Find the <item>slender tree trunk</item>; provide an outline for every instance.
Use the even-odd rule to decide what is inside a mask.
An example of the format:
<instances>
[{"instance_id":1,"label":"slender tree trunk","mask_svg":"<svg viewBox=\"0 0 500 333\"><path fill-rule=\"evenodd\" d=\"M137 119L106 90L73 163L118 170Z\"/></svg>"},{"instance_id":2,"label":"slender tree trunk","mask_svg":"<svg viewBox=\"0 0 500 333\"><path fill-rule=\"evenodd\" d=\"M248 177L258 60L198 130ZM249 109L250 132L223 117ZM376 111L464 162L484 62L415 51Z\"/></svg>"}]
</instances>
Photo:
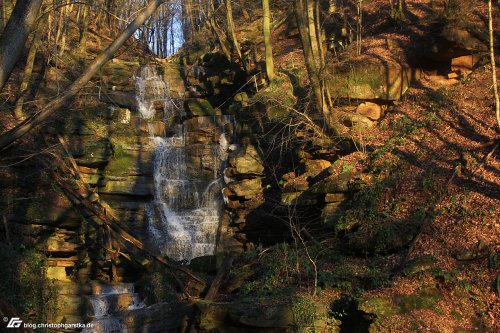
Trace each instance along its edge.
<instances>
[{"instance_id":1,"label":"slender tree trunk","mask_svg":"<svg viewBox=\"0 0 500 333\"><path fill-rule=\"evenodd\" d=\"M0 0L0 32L4 30L6 18L5 11L5 5L4 0Z\"/></svg>"},{"instance_id":2,"label":"slender tree trunk","mask_svg":"<svg viewBox=\"0 0 500 333\"><path fill-rule=\"evenodd\" d=\"M270 15L270 11L269 0L262 0L263 8L263 28L265 47L265 53L266 73L269 80L273 80L274 76L274 67L272 46L271 42Z\"/></svg>"},{"instance_id":3,"label":"slender tree trunk","mask_svg":"<svg viewBox=\"0 0 500 333\"><path fill-rule=\"evenodd\" d=\"M80 53L84 54L86 50L87 38L89 20L90 12L90 8L89 6L85 6L83 10L81 22L79 22L80 27L79 28L80 33L79 38L79 44L78 48Z\"/></svg>"},{"instance_id":4,"label":"slender tree trunk","mask_svg":"<svg viewBox=\"0 0 500 333\"><path fill-rule=\"evenodd\" d=\"M494 48L494 36L493 25L492 4L492 0L488 0L488 23L489 29L490 51L490 58L492 69L492 79L494 95L495 103L495 110L497 125L500 130L500 103L497 83L496 66Z\"/></svg>"},{"instance_id":5,"label":"slender tree trunk","mask_svg":"<svg viewBox=\"0 0 500 333\"><path fill-rule=\"evenodd\" d=\"M318 36L316 28L315 12L314 3L317 0L306 0L307 12L308 32L309 42L311 46L311 52L314 63L315 61L315 66L318 72L321 67L321 56L319 51L318 40Z\"/></svg>"},{"instance_id":6,"label":"slender tree trunk","mask_svg":"<svg viewBox=\"0 0 500 333\"><path fill-rule=\"evenodd\" d=\"M36 55L45 26L46 18L43 18L43 21L39 25L35 33L32 43L30 47L23 74L22 82L20 86L20 92L13 112L16 119L21 120L25 120L25 115L23 111L23 105L30 86L30 82L35 61Z\"/></svg>"},{"instance_id":7,"label":"slender tree trunk","mask_svg":"<svg viewBox=\"0 0 500 333\"><path fill-rule=\"evenodd\" d=\"M315 59L315 56L320 56L318 47L316 30L314 22L310 25L310 19L309 15L311 12L308 8L308 0L295 0L295 14L302 43L305 61L308 72L312 90L315 98L316 108L320 113L327 114L330 112L326 103L324 81L321 77L321 68L317 68L320 63L320 59ZM311 34L310 28L314 27L314 32ZM313 44L317 48L313 51ZM317 42L312 42L313 37ZM312 13L314 17L314 9Z\"/></svg>"},{"instance_id":8,"label":"slender tree trunk","mask_svg":"<svg viewBox=\"0 0 500 333\"><path fill-rule=\"evenodd\" d=\"M24 45L35 22L43 0L18 0L15 6L12 14L0 38L0 91L2 91L4 86L8 79L14 67L21 55Z\"/></svg>"},{"instance_id":9,"label":"slender tree trunk","mask_svg":"<svg viewBox=\"0 0 500 333\"><path fill-rule=\"evenodd\" d=\"M214 37L219 44L220 47L222 52L230 62L232 59L231 54L227 46L226 45L226 41L223 35L223 34L218 28L213 17L211 17L208 21Z\"/></svg>"},{"instance_id":10,"label":"slender tree trunk","mask_svg":"<svg viewBox=\"0 0 500 333\"><path fill-rule=\"evenodd\" d=\"M358 13L357 22L357 55L361 55L362 49L362 10L363 0L358 0L357 9Z\"/></svg>"},{"instance_id":11,"label":"slender tree trunk","mask_svg":"<svg viewBox=\"0 0 500 333\"><path fill-rule=\"evenodd\" d=\"M63 94L55 99L44 107L33 116L29 118L14 128L5 133L0 136L0 151L2 151L15 141L19 139L33 129L41 124L61 107L70 101L87 83L101 68L106 62L110 60L119 49L134 33L156 10L165 0L152 0L122 32L102 53L98 55L92 63L78 79L69 86Z\"/></svg>"},{"instance_id":12,"label":"slender tree trunk","mask_svg":"<svg viewBox=\"0 0 500 333\"><path fill-rule=\"evenodd\" d=\"M235 28L233 19L232 6L232 0L225 0L226 6L227 29L227 31L228 35L232 43L233 48L237 55L243 67L245 67L244 64L245 66L242 56L241 51L235 32Z\"/></svg>"},{"instance_id":13,"label":"slender tree trunk","mask_svg":"<svg viewBox=\"0 0 500 333\"><path fill-rule=\"evenodd\" d=\"M324 102L330 110L333 106L330 91L326 82L325 67L326 69L326 51L323 44L326 39L323 29L320 22L322 22L321 16L320 5L320 1L316 0L314 3L314 19L316 31L318 49L319 61L319 77L321 81L321 86L323 90L323 98Z\"/></svg>"}]
</instances>

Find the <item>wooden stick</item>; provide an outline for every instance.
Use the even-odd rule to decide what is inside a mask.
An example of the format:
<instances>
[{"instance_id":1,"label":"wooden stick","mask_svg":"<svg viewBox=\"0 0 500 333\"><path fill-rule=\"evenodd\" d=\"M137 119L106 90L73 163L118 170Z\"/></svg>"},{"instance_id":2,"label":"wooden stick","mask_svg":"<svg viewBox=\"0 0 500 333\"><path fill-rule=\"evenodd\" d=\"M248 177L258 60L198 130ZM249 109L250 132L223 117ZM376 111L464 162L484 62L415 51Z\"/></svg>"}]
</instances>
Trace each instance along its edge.
<instances>
[{"instance_id":1,"label":"wooden stick","mask_svg":"<svg viewBox=\"0 0 500 333\"><path fill-rule=\"evenodd\" d=\"M210 286L210 287L206 294L205 299L210 301L214 299L215 299L221 284L224 278L229 272L231 268L233 262L235 258L235 254L230 254L225 257L223 262Z\"/></svg>"}]
</instances>

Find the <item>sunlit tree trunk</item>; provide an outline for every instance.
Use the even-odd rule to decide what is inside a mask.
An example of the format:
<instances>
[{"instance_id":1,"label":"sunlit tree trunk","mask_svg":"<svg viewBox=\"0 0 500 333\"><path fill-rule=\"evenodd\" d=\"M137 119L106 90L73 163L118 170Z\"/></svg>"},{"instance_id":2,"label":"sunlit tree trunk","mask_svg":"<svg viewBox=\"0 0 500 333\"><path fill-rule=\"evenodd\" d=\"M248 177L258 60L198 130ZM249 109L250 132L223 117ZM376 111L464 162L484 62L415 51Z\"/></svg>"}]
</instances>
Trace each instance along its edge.
<instances>
[{"instance_id":1,"label":"sunlit tree trunk","mask_svg":"<svg viewBox=\"0 0 500 333\"><path fill-rule=\"evenodd\" d=\"M357 55L361 55L362 49L362 20L363 0L358 0L357 5L357 13L358 11L357 20Z\"/></svg>"},{"instance_id":2,"label":"sunlit tree trunk","mask_svg":"<svg viewBox=\"0 0 500 333\"><path fill-rule=\"evenodd\" d=\"M315 52L314 52L311 41L311 35L309 29L311 26L309 23L309 17L307 7L307 0L295 0L295 16L297 20L297 25L299 29L300 38L302 42L302 46L304 53L304 58L306 63L307 71L309 75L309 80L311 83L311 88L315 97L316 107L319 111L325 114L328 113L328 109L324 102L324 93L319 76L319 70L317 67L317 61L314 57Z\"/></svg>"},{"instance_id":3,"label":"sunlit tree trunk","mask_svg":"<svg viewBox=\"0 0 500 333\"><path fill-rule=\"evenodd\" d=\"M318 33L316 29L317 25L315 22L314 11L314 4L313 0L295 0L295 14L303 48L305 61L308 72L312 90L315 98L316 108L317 110L325 115L329 113L328 104L326 100L327 97L326 88L323 72L323 68L321 66L324 62L323 54L320 51L318 40Z\"/></svg>"},{"instance_id":4,"label":"sunlit tree trunk","mask_svg":"<svg viewBox=\"0 0 500 333\"><path fill-rule=\"evenodd\" d=\"M496 67L494 47L494 34L493 25L492 4L492 0L488 0L488 22L489 30L490 52L490 60L492 68L492 79L494 95L495 103L495 110L497 125L500 130L500 103L497 82Z\"/></svg>"},{"instance_id":5,"label":"sunlit tree trunk","mask_svg":"<svg viewBox=\"0 0 500 333\"><path fill-rule=\"evenodd\" d=\"M80 53L84 54L86 50L88 28L90 13L90 7L88 6L84 6L81 21L79 25L79 44L78 48Z\"/></svg>"},{"instance_id":6,"label":"sunlit tree trunk","mask_svg":"<svg viewBox=\"0 0 500 333\"><path fill-rule=\"evenodd\" d=\"M245 67L244 64L245 66L242 56L241 50L235 33L235 29L232 10L232 0L227 0L225 1L226 7L227 31L228 36L232 43L232 46L238 57L243 67Z\"/></svg>"},{"instance_id":7,"label":"sunlit tree trunk","mask_svg":"<svg viewBox=\"0 0 500 333\"><path fill-rule=\"evenodd\" d=\"M267 76L270 81L274 78L274 66L271 40L270 17L270 13L269 0L262 0L263 8L263 28L265 47L265 54L266 72Z\"/></svg>"}]
</instances>

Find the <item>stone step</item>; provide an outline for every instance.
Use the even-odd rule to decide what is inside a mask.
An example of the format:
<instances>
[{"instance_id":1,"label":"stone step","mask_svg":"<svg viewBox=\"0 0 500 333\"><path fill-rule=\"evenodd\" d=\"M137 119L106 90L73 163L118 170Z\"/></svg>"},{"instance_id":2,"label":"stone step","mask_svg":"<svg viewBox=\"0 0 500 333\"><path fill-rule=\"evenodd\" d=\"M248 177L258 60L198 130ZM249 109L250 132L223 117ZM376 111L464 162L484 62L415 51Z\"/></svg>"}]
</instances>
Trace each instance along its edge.
<instances>
[{"instance_id":1,"label":"stone step","mask_svg":"<svg viewBox=\"0 0 500 333\"><path fill-rule=\"evenodd\" d=\"M117 294L134 293L134 287L132 283L111 283L103 281L93 281L89 283L84 284L76 282L72 282L56 281L56 287L59 295L94 295Z\"/></svg>"}]
</instances>

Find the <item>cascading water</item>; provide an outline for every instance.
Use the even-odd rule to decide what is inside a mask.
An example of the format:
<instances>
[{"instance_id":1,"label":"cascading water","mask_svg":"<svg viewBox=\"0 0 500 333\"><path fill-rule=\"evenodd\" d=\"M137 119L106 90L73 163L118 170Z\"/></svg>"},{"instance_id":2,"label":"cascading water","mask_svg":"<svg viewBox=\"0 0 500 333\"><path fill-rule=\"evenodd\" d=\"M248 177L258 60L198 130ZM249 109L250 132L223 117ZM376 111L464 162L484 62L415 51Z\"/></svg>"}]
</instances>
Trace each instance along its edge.
<instances>
[{"instance_id":1,"label":"cascading water","mask_svg":"<svg viewBox=\"0 0 500 333\"><path fill-rule=\"evenodd\" d=\"M222 186L219 174L220 167L214 166L214 175L212 180L204 180L198 179L188 172L186 149L185 129L183 125L176 125L175 134L169 137L157 137L150 129L150 135L155 146L154 163L154 200L147 205L146 210L148 221L149 240L160 253L176 260L184 260L188 261L196 257L214 253L221 208L220 191ZM163 102L164 117L174 116L176 112L169 97L167 86L154 67L147 66L142 69L141 76L136 82L136 95L141 116L150 124L155 116L155 109L159 102ZM218 144L212 144L213 158L216 162L224 159L223 153L226 148ZM224 138L220 140L221 144L228 141Z\"/></svg>"},{"instance_id":2,"label":"cascading water","mask_svg":"<svg viewBox=\"0 0 500 333\"><path fill-rule=\"evenodd\" d=\"M93 295L87 297L92 311L88 314L92 319L92 328L84 329L81 333L126 333L127 331L125 326L116 314L126 310L130 311L141 308L145 306L140 300L138 294L134 292L134 288L133 284L128 283L126 284L119 284L98 286L93 288Z\"/></svg>"}]
</instances>

